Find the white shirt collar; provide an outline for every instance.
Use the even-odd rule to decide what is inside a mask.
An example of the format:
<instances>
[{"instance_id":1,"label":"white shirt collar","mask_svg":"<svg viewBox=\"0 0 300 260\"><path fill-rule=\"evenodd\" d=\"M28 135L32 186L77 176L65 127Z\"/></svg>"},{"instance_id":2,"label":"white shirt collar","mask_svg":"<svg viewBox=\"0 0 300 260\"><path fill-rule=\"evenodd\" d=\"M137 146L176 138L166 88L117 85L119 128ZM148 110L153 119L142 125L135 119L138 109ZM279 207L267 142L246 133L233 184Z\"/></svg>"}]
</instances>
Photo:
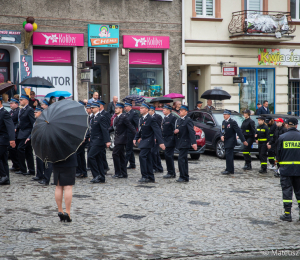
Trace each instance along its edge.
<instances>
[{"instance_id":1,"label":"white shirt collar","mask_svg":"<svg viewBox=\"0 0 300 260\"><path fill-rule=\"evenodd\" d=\"M231 117L230 117L226 120L224 121L228 122Z\"/></svg>"},{"instance_id":2,"label":"white shirt collar","mask_svg":"<svg viewBox=\"0 0 300 260\"><path fill-rule=\"evenodd\" d=\"M119 117L123 114L121 112L119 115L116 116Z\"/></svg>"},{"instance_id":3,"label":"white shirt collar","mask_svg":"<svg viewBox=\"0 0 300 260\"><path fill-rule=\"evenodd\" d=\"M3 105L0 109L0 110L5 107Z\"/></svg>"},{"instance_id":4,"label":"white shirt collar","mask_svg":"<svg viewBox=\"0 0 300 260\"><path fill-rule=\"evenodd\" d=\"M144 116L143 115L143 119L145 119L147 117L148 113Z\"/></svg>"},{"instance_id":5,"label":"white shirt collar","mask_svg":"<svg viewBox=\"0 0 300 260\"><path fill-rule=\"evenodd\" d=\"M172 113L170 113L164 117L166 117L166 118Z\"/></svg>"},{"instance_id":6,"label":"white shirt collar","mask_svg":"<svg viewBox=\"0 0 300 260\"><path fill-rule=\"evenodd\" d=\"M95 118L100 112L96 112L98 113L94 114Z\"/></svg>"},{"instance_id":7,"label":"white shirt collar","mask_svg":"<svg viewBox=\"0 0 300 260\"><path fill-rule=\"evenodd\" d=\"M104 111L104 109L103 109L99 111L99 113L103 113L101 112Z\"/></svg>"},{"instance_id":8,"label":"white shirt collar","mask_svg":"<svg viewBox=\"0 0 300 260\"><path fill-rule=\"evenodd\" d=\"M187 116L183 116L185 117L181 117L181 119L183 119Z\"/></svg>"}]
</instances>

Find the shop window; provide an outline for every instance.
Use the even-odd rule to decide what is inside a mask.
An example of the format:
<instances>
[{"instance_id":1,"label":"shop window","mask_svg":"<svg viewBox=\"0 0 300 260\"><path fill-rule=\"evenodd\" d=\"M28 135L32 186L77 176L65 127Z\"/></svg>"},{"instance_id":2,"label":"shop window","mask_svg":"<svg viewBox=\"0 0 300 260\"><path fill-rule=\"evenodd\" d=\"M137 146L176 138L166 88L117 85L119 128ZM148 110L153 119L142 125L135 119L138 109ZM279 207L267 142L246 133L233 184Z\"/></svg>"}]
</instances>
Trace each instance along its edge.
<instances>
[{"instance_id":1,"label":"shop window","mask_svg":"<svg viewBox=\"0 0 300 260\"><path fill-rule=\"evenodd\" d=\"M215 0L195 0L195 8L196 16L199 17L215 17Z\"/></svg>"},{"instance_id":2,"label":"shop window","mask_svg":"<svg viewBox=\"0 0 300 260\"><path fill-rule=\"evenodd\" d=\"M299 5L299 0L290 0L290 6L291 18L296 20L300 20L299 15L300 11L299 13L300 6Z\"/></svg>"},{"instance_id":3,"label":"shop window","mask_svg":"<svg viewBox=\"0 0 300 260\"><path fill-rule=\"evenodd\" d=\"M271 113L275 113L275 69L268 69L246 68L240 68L240 77L246 77L246 82L241 84L240 85L239 96L239 100L240 112L246 109L253 110L251 111L256 111L257 107L256 106L258 102L262 104L265 99L269 102L269 108Z\"/></svg>"}]
</instances>

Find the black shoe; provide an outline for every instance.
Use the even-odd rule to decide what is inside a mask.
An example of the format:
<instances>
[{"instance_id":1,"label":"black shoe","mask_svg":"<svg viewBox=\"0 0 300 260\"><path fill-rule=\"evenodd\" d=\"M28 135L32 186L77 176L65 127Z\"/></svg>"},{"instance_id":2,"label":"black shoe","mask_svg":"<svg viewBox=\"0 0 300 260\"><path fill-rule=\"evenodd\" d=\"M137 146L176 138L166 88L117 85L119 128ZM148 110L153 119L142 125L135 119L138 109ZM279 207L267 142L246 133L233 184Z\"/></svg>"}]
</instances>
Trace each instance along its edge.
<instances>
[{"instance_id":1,"label":"black shoe","mask_svg":"<svg viewBox=\"0 0 300 260\"><path fill-rule=\"evenodd\" d=\"M252 167L251 163L249 164L247 164L241 169L246 170L252 170Z\"/></svg>"},{"instance_id":2,"label":"black shoe","mask_svg":"<svg viewBox=\"0 0 300 260\"><path fill-rule=\"evenodd\" d=\"M44 179L38 177L34 177L33 176L32 181L40 181Z\"/></svg>"},{"instance_id":3,"label":"black shoe","mask_svg":"<svg viewBox=\"0 0 300 260\"><path fill-rule=\"evenodd\" d=\"M120 175L113 175L112 178L118 179L119 178L124 178Z\"/></svg>"},{"instance_id":4,"label":"black shoe","mask_svg":"<svg viewBox=\"0 0 300 260\"><path fill-rule=\"evenodd\" d=\"M81 173L76 173L76 175L74 176L78 177L82 175Z\"/></svg>"},{"instance_id":5,"label":"black shoe","mask_svg":"<svg viewBox=\"0 0 300 260\"><path fill-rule=\"evenodd\" d=\"M188 182L190 181L180 178L176 180L176 182L185 183L183 182Z\"/></svg>"},{"instance_id":6,"label":"black shoe","mask_svg":"<svg viewBox=\"0 0 300 260\"><path fill-rule=\"evenodd\" d=\"M263 174L267 173L267 170L266 169L262 169L258 171L260 172L259 173Z\"/></svg>"},{"instance_id":7,"label":"black shoe","mask_svg":"<svg viewBox=\"0 0 300 260\"><path fill-rule=\"evenodd\" d=\"M142 183L146 183L147 181L147 179L145 178L141 178L138 182Z\"/></svg>"},{"instance_id":8,"label":"black shoe","mask_svg":"<svg viewBox=\"0 0 300 260\"><path fill-rule=\"evenodd\" d=\"M82 174L81 173L80 175L75 177L79 178L87 178L89 176Z\"/></svg>"},{"instance_id":9,"label":"black shoe","mask_svg":"<svg viewBox=\"0 0 300 260\"><path fill-rule=\"evenodd\" d=\"M107 174L107 173L110 169L108 166L108 169L104 169L104 173Z\"/></svg>"},{"instance_id":10,"label":"black shoe","mask_svg":"<svg viewBox=\"0 0 300 260\"><path fill-rule=\"evenodd\" d=\"M28 171L29 172L23 173L24 176L35 175L35 173L32 173Z\"/></svg>"},{"instance_id":11,"label":"black shoe","mask_svg":"<svg viewBox=\"0 0 300 260\"><path fill-rule=\"evenodd\" d=\"M244 167L242 167L243 170L247 170L248 169L248 165L249 164L245 163Z\"/></svg>"},{"instance_id":12,"label":"black shoe","mask_svg":"<svg viewBox=\"0 0 300 260\"><path fill-rule=\"evenodd\" d=\"M146 179L146 183L155 183L155 180Z\"/></svg>"},{"instance_id":13,"label":"black shoe","mask_svg":"<svg viewBox=\"0 0 300 260\"><path fill-rule=\"evenodd\" d=\"M284 221L292 222L292 218L291 214L284 214L280 216L280 218L283 222Z\"/></svg>"},{"instance_id":14,"label":"black shoe","mask_svg":"<svg viewBox=\"0 0 300 260\"><path fill-rule=\"evenodd\" d=\"M231 172L224 170L226 171L221 172L222 175L228 175L233 174L235 173Z\"/></svg>"},{"instance_id":15,"label":"black shoe","mask_svg":"<svg viewBox=\"0 0 300 260\"><path fill-rule=\"evenodd\" d=\"M55 183L51 183L51 185L55 185Z\"/></svg>"},{"instance_id":16,"label":"black shoe","mask_svg":"<svg viewBox=\"0 0 300 260\"><path fill-rule=\"evenodd\" d=\"M58 213L58 217L59 217L61 222L65 220L65 218L64 213L60 212Z\"/></svg>"},{"instance_id":17,"label":"black shoe","mask_svg":"<svg viewBox=\"0 0 300 260\"><path fill-rule=\"evenodd\" d=\"M38 182L40 184L45 185L43 186L48 186L49 185L49 181L48 183L44 178L43 180Z\"/></svg>"},{"instance_id":18,"label":"black shoe","mask_svg":"<svg viewBox=\"0 0 300 260\"><path fill-rule=\"evenodd\" d=\"M69 213L64 213L64 221L71 222L72 222L72 220L68 214Z\"/></svg>"},{"instance_id":19,"label":"black shoe","mask_svg":"<svg viewBox=\"0 0 300 260\"><path fill-rule=\"evenodd\" d=\"M176 178L176 176L175 175L167 174L168 175L164 175L163 178L166 179L172 178Z\"/></svg>"},{"instance_id":20,"label":"black shoe","mask_svg":"<svg viewBox=\"0 0 300 260\"><path fill-rule=\"evenodd\" d=\"M91 183L105 183L105 181L101 180L101 176L99 174L95 179L94 177L94 181Z\"/></svg>"},{"instance_id":21,"label":"black shoe","mask_svg":"<svg viewBox=\"0 0 300 260\"><path fill-rule=\"evenodd\" d=\"M15 174L21 174L23 175L26 174L21 171L16 171Z\"/></svg>"},{"instance_id":22,"label":"black shoe","mask_svg":"<svg viewBox=\"0 0 300 260\"><path fill-rule=\"evenodd\" d=\"M163 173L163 171L158 170L154 170L154 173Z\"/></svg>"},{"instance_id":23,"label":"black shoe","mask_svg":"<svg viewBox=\"0 0 300 260\"><path fill-rule=\"evenodd\" d=\"M6 177L2 177L0 180L0 185L10 185L10 181L8 176L4 176Z\"/></svg>"},{"instance_id":24,"label":"black shoe","mask_svg":"<svg viewBox=\"0 0 300 260\"><path fill-rule=\"evenodd\" d=\"M131 166L131 165L126 168L128 169L136 169L136 166Z\"/></svg>"},{"instance_id":25,"label":"black shoe","mask_svg":"<svg viewBox=\"0 0 300 260\"><path fill-rule=\"evenodd\" d=\"M13 168L9 168L10 171L19 171L21 169L17 168L11 167Z\"/></svg>"},{"instance_id":26,"label":"black shoe","mask_svg":"<svg viewBox=\"0 0 300 260\"><path fill-rule=\"evenodd\" d=\"M94 182L96 178L94 178L89 182L93 182L92 183Z\"/></svg>"}]
</instances>

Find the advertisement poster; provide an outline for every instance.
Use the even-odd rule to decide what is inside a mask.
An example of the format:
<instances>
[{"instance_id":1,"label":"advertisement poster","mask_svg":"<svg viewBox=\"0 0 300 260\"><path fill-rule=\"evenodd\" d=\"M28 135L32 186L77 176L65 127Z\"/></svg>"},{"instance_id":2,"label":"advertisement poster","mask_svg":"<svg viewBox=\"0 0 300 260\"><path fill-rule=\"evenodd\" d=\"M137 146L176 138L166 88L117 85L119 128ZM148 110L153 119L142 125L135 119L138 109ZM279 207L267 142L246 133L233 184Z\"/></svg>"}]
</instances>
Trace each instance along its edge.
<instances>
[{"instance_id":1,"label":"advertisement poster","mask_svg":"<svg viewBox=\"0 0 300 260\"><path fill-rule=\"evenodd\" d=\"M89 24L88 27L88 46L91 47L109 47L118 48L119 46L119 26L117 25L103 25Z\"/></svg>"},{"instance_id":2,"label":"advertisement poster","mask_svg":"<svg viewBox=\"0 0 300 260\"><path fill-rule=\"evenodd\" d=\"M272 65L277 66L275 65L290 66L300 66L300 49L259 49L258 52L258 65Z\"/></svg>"},{"instance_id":3,"label":"advertisement poster","mask_svg":"<svg viewBox=\"0 0 300 260\"><path fill-rule=\"evenodd\" d=\"M70 92L73 97L73 85L72 70L72 66L50 66L38 65L34 65L33 68L33 77L37 77L36 76L44 78L49 81L53 84L55 88L38 88L37 91L37 97L43 97L49 93L51 92L58 91L66 91Z\"/></svg>"}]
</instances>

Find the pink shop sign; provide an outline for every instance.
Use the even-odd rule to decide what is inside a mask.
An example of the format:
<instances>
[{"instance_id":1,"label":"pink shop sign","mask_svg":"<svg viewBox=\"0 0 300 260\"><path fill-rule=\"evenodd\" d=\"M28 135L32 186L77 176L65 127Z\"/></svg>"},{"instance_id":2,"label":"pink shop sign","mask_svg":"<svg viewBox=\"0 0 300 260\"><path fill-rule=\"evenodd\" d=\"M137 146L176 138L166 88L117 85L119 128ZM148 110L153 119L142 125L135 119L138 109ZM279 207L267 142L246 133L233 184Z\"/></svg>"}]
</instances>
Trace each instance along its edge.
<instances>
[{"instance_id":1,"label":"pink shop sign","mask_svg":"<svg viewBox=\"0 0 300 260\"><path fill-rule=\"evenodd\" d=\"M155 65L162 65L162 53L144 53L134 52L130 52L129 55L129 64Z\"/></svg>"},{"instance_id":2,"label":"pink shop sign","mask_svg":"<svg viewBox=\"0 0 300 260\"><path fill-rule=\"evenodd\" d=\"M64 33L58 33L38 32L34 32L33 35L33 45L37 45L56 46L84 46L84 34Z\"/></svg>"},{"instance_id":3,"label":"pink shop sign","mask_svg":"<svg viewBox=\"0 0 300 260\"><path fill-rule=\"evenodd\" d=\"M45 62L64 63L71 63L71 54L70 50L53 50L37 49L33 49L33 62Z\"/></svg>"},{"instance_id":4,"label":"pink shop sign","mask_svg":"<svg viewBox=\"0 0 300 260\"><path fill-rule=\"evenodd\" d=\"M131 48L150 49L169 49L170 47L170 40L168 36L149 36L129 35L123 35L123 48Z\"/></svg>"}]
</instances>

